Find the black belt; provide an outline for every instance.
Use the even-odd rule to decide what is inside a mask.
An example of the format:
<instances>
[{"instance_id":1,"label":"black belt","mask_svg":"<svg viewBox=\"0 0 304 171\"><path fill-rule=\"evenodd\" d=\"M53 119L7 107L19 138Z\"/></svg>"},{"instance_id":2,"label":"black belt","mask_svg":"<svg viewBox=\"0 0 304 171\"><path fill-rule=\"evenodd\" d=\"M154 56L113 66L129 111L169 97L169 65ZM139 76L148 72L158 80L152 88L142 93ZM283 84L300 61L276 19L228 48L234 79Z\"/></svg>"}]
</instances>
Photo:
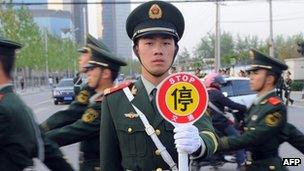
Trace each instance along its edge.
<instances>
[{"instance_id":1,"label":"black belt","mask_svg":"<svg viewBox=\"0 0 304 171\"><path fill-rule=\"evenodd\" d=\"M278 152L277 151L275 152L271 152L257 153L252 152L252 160L256 161L257 160L261 160L271 158L276 157L278 156Z\"/></svg>"}]
</instances>

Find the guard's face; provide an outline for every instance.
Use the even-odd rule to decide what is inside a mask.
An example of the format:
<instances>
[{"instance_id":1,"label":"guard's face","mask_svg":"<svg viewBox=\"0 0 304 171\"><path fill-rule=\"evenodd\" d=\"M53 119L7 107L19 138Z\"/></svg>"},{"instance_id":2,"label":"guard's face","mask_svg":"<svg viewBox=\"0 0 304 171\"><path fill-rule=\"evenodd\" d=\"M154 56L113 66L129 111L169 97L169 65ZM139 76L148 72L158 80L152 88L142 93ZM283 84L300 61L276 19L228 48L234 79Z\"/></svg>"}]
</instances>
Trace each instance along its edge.
<instances>
[{"instance_id":1,"label":"guard's face","mask_svg":"<svg viewBox=\"0 0 304 171\"><path fill-rule=\"evenodd\" d=\"M87 71L87 76L89 88L90 87L94 89L96 89L98 86L99 82L101 78L102 73L102 69L99 67L91 67L93 68L88 68Z\"/></svg>"},{"instance_id":2,"label":"guard's face","mask_svg":"<svg viewBox=\"0 0 304 171\"><path fill-rule=\"evenodd\" d=\"M267 75L267 71L264 69L260 69L251 71L250 72L249 76L250 80L250 86L251 90L255 91L259 91L258 92L263 89L265 84Z\"/></svg>"},{"instance_id":3,"label":"guard's face","mask_svg":"<svg viewBox=\"0 0 304 171\"><path fill-rule=\"evenodd\" d=\"M160 36L156 36L152 37L148 37L140 38L137 45L136 49L139 57L144 67L142 65L142 74L152 74L157 76L158 75L160 76L164 74L171 66L172 62L174 58L175 48L176 48L175 43L173 37L168 37L168 38Z\"/></svg>"},{"instance_id":4,"label":"guard's face","mask_svg":"<svg viewBox=\"0 0 304 171\"><path fill-rule=\"evenodd\" d=\"M79 66L79 70L80 72L84 72L86 69L84 67L87 63L88 65L88 63L90 59L90 53L81 53L81 55L79 57L79 62L78 60Z\"/></svg>"}]
</instances>

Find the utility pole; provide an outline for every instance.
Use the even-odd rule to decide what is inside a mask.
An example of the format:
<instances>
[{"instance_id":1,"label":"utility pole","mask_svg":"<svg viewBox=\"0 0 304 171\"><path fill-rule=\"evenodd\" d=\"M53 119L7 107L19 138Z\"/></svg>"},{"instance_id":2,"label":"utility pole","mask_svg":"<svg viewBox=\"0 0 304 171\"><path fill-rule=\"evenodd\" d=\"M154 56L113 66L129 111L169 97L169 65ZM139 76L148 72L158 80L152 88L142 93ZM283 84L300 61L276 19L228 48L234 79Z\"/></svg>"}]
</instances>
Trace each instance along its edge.
<instances>
[{"instance_id":1,"label":"utility pole","mask_svg":"<svg viewBox=\"0 0 304 171\"><path fill-rule=\"evenodd\" d=\"M220 39L221 35L220 28L220 4L219 0L217 0L216 3L216 31L215 48L215 71L217 72L221 67L221 60L220 55L221 57L220 46Z\"/></svg>"},{"instance_id":2,"label":"utility pole","mask_svg":"<svg viewBox=\"0 0 304 171\"><path fill-rule=\"evenodd\" d=\"M84 35L83 34L84 38L83 40L84 40L83 44L87 43L86 42L86 38L87 30L86 25L87 27L86 20L86 10L84 6L82 9L83 15L83 19L84 33L83 31Z\"/></svg>"},{"instance_id":3,"label":"utility pole","mask_svg":"<svg viewBox=\"0 0 304 171\"><path fill-rule=\"evenodd\" d=\"M45 35L44 33L45 43L45 66L46 68L45 67L46 71L46 83L48 84L49 73L48 64L48 39L47 30L45 27L45 33L44 31Z\"/></svg>"},{"instance_id":4,"label":"utility pole","mask_svg":"<svg viewBox=\"0 0 304 171\"><path fill-rule=\"evenodd\" d=\"M271 57L275 57L274 54L274 47L273 32L273 23L272 8L272 0L268 0L269 2L269 9L270 25L270 29L269 44L269 54Z\"/></svg>"}]
</instances>

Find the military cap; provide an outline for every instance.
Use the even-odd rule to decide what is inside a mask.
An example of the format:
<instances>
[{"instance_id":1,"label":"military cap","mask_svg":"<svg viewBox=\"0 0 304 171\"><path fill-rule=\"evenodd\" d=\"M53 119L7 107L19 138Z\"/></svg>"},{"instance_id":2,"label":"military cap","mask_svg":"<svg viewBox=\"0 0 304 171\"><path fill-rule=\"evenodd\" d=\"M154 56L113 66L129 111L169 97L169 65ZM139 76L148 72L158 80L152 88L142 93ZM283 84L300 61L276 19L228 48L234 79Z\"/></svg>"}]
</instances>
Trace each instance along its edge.
<instances>
[{"instance_id":1,"label":"military cap","mask_svg":"<svg viewBox=\"0 0 304 171\"><path fill-rule=\"evenodd\" d=\"M110 49L102 42L98 40L90 34L87 34L86 39L86 46L80 48L79 50L78 48L78 52L85 53L91 52L90 51L90 50L87 46L89 44L95 45L96 46L109 52L110 52Z\"/></svg>"},{"instance_id":2,"label":"military cap","mask_svg":"<svg viewBox=\"0 0 304 171\"><path fill-rule=\"evenodd\" d=\"M283 71L284 70L288 69L288 66L276 58L270 57L254 49L251 49L249 52L249 56L251 64L249 69L246 69L246 71L251 71L261 69L265 69L270 70L278 74L281 74Z\"/></svg>"},{"instance_id":3,"label":"military cap","mask_svg":"<svg viewBox=\"0 0 304 171\"><path fill-rule=\"evenodd\" d=\"M134 9L128 17L126 23L126 30L130 39L134 40L139 37L150 34L167 34L171 35L175 37L177 41L182 37L184 30L184 19L182 13L173 5L167 2L161 1L150 1L145 3L144 3Z\"/></svg>"},{"instance_id":4,"label":"military cap","mask_svg":"<svg viewBox=\"0 0 304 171\"><path fill-rule=\"evenodd\" d=\"M2 37L0 37L0 54L5 55L13 55L15 54L15 50L17 49L19 49L23 46L21 44L10 40L6 39Z\"/></svg>"},{"instance_id":5,"label":"military cap","mask_svg":"<svg viewBox=\"0 0 304 171\"><path fill-rule=\"evenodd\" d=\"M116 71L119 71L120 66L125 66L127 65L126 62L125 62L117 57L112 53L96 46L91 44L88 44L87 47L91 49L92 56L89 62L85 67L85 68L89 68L93 67L98 66L106 67Z\"/></svg>"}]
</instances>

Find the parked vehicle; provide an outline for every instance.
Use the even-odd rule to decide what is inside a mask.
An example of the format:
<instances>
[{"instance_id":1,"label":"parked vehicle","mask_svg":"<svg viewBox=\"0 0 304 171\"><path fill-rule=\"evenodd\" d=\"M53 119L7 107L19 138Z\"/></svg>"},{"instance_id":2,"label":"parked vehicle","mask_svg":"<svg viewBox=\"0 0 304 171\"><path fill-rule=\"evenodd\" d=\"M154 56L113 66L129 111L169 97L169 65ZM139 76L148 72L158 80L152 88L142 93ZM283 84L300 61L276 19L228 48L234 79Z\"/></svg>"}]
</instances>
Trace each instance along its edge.
<instances>
[{"instance_id":1,"label":"parked vehicle","mask_svg":"<svg viewBox=\"0 0 304 171\"><path fill-rule=\"evenodd\" d=\"M221 87L221 89L224 95L228 97L232 100L238 103L246 105L248 107L251 105L256 97L256 93L250 89L249 80L249 78L239 77L229 77L225 78L226 83Z\"/></svg>"},{"instance_id":2,"label":"parked vehicle","mask_svg":"<svg viewBox=\"0 0 304 171\"><path fill-rule=\"evenodd\" d=\"M56 87L54 88L53 93L54 104L56 105L60 102L71 102L73 101L75 97L74 90L74 86L73 79L71 78L63 78L65 79L61 79Z\"/></svg>"}]
</instances>

